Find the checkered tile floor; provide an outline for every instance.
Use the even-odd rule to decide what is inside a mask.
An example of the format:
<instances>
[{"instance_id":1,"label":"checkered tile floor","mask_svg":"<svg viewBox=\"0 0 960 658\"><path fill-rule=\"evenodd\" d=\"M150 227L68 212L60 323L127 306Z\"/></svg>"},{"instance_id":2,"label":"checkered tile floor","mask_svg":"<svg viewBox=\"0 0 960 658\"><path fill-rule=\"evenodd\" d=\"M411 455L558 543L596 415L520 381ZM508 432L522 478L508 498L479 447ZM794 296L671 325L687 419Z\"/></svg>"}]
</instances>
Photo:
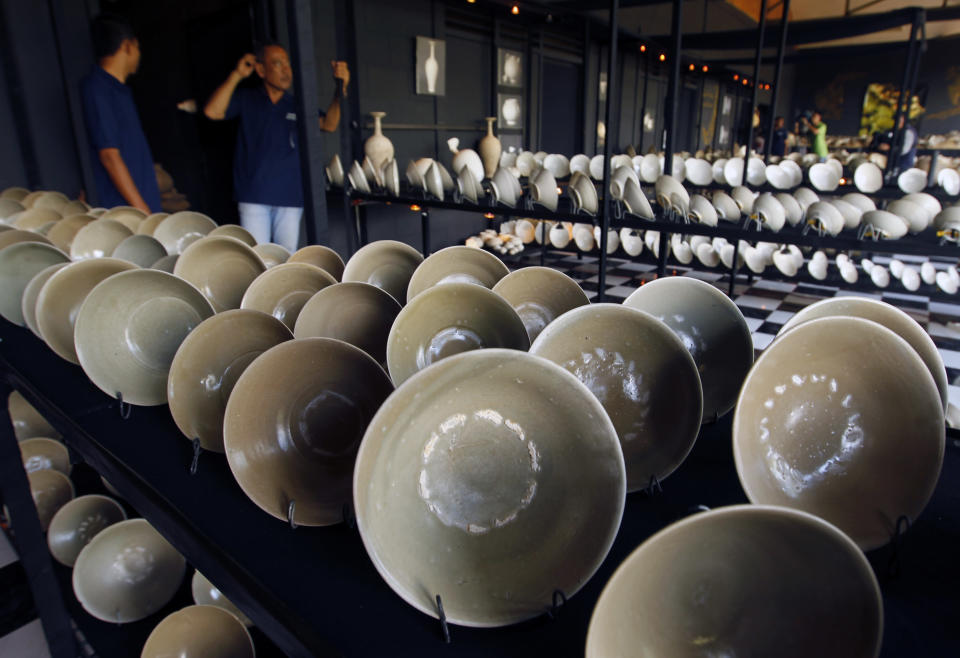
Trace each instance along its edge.
<instances>
[{"instance_id":1,"label":"checkered tile floor","mask_svg":"<svg viewBox=\"0 0 960 658\"><path fill-rule=\"evenodd\" d=\"M768 346L782 326L798 311L810 304L828 297L851 295L868 297L887 302L903 310L926 329L941 353L948 375L950 402L960 407L960 294L953 303L940 293L932 297L918 293L909 294L901 288L876 289L867 279L858 285L841 287L834 285L764 279L748 279L746 275L738 275L733 299L743 313L753 336L754 347L758 354ZM611 257L607 263L605 302L620 303L642 284L655 278L657 265ZM544 264L567 274L578 281L590 299L595 299L599 290L599 261L598 257L562 251L549 251L545 256ZM729 292L729 275L720 271L708 271L671 263L667 270L670 275L691 276L714 284L725 293ZM507 264L513 269L524 266L541 264L539 250L532 250ZM898 256L902 261L918 265L929 258L923 257ZM877 263L887 265L892 257L881 256L873 259Z\"/></svg>"}]
</instances>

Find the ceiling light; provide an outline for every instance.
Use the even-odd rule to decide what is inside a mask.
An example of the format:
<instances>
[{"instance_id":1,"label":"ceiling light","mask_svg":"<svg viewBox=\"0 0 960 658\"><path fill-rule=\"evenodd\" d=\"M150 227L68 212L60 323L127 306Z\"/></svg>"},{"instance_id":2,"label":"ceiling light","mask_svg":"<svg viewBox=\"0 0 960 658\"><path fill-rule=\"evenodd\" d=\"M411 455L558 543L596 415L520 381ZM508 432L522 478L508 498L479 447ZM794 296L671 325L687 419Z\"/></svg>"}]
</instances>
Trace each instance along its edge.
<instances>
[{"instance_id":1,"label":"ceiling light","mask_svg":"<svg viewBox=\"0 0 960 658\"><path fill-rule=\"evenodd\" d=\"M511 13L515 15L519 14L519 7L516 3L511 8Z\"/></svg>"}]
</instances>

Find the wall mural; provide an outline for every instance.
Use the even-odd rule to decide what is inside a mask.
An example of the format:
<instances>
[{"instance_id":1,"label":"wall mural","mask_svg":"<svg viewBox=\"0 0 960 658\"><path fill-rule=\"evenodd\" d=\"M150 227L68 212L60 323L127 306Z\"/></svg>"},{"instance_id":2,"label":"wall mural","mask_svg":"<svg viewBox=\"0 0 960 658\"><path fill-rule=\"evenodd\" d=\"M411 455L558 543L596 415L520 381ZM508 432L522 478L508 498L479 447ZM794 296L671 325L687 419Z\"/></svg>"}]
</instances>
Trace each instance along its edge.
<instances>
[{"instance_id":1,"label":"wall mural","mask_svg":"<svg viewBox=\"0 0 960 658\"><path fill-rule=\"evenodd\" d=\"M860 136L867 137L879 132L885 132L893 128L900 93L898 87L890 84L871 83L868 86L863 99L860 127ZM925 110L915 94L911 100L908 116L910 120L917 119Z\"/></svg>"}]
</instances>

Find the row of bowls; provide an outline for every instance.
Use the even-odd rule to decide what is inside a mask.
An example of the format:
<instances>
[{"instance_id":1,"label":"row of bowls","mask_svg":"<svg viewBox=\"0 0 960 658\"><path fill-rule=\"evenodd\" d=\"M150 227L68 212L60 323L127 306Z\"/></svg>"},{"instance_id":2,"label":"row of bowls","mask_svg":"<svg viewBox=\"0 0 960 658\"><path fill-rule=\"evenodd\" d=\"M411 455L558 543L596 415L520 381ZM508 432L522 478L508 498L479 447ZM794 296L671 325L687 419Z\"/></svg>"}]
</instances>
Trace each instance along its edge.
<instances>
[{"instance_id":1,"label":"row of bowls","mask_svg":"<svg viewBox=\"0 0 960 658\"><path fill-rule=\"evenodd\" d=\"M552 270L510 273L492 255L460 246L443 250L420 263L395 242L368 244L344 268L367 273L367 282L405 292L405 305L390 326L386 354L390 378L375 359L358 348L327 337L288 340L262 351L239 375L226 403L222 434L228 461L244 492L274 517L320 526L338 521L352 489L363 543L388 583L413 605L434 615L433 593L442 593L449 620L468 625L501 625L539 614L555 587L571 595L596 571L617 531L625 492L667 477L689 452L703 419L729 410L752 361L752 343L740 310L712 286L686 277L666 279L643 286L625 305L584 305L582 300L552 319L550 286L540 280L521 286L535 300L524 305L529 324L519 305L489 289L518 276L559 276L557 287L568 291L577 284ZM78 327L92 296L124 299L132 272L119 272L95 289L81 307ZM872 442L883 453L909 448L871 421ZM894 500L892 511L915 517L926 501L921 492L908 501ZM772 477L763 464L745 458L741 478ZM943 433L943 412L937 395L935 414L927 402L916 404L916 415L933 416ZM521 574L493 556L530 556ZM161 304L150 325L163 327L171 318ZM872 526L869 533L851 533L867 546L881 534ZM132 328L131 313L113 315L112 324ZM769 434L744 432L745 442L769 441ZM585 500L571 500L564 491L590 492ZM473 577L463 571L465 555L478 571ZM447 546L442 563L428 547ZM844 514L834 514L838 526L854 525ZM219 334L225 347L229 336L250 333L236 330ZM358 324L345 307L338 314L352 325ZM842 466L860 465L856 450ZM860 366L842 361L849 372Z\"/></svg>"},{"instance_id":2,"label":"row of bowls","mask_svg":"<svg viewBox=\"0 0 960 658\"><path fill-rule=\"evenodd\" d=\"M148 617L167 605L179 589L185 566L183 558L143 519L127 519L125 508L109 496L93 494L76 497L70 476L72 467L67 449L57 438L59 433L17 392L12 392L8 400L8 407L40 522L52 556L61 564L73 571L72 582L75 595L86 611L96 618L109 623L128 623ZM146 642L141 655L153 658L168 655L242 657L254 655L253 643L245 627L253 623L198 571L192 576L191 589L195 605L171 614L159 623Z\"/></svg>"}]
</instances>

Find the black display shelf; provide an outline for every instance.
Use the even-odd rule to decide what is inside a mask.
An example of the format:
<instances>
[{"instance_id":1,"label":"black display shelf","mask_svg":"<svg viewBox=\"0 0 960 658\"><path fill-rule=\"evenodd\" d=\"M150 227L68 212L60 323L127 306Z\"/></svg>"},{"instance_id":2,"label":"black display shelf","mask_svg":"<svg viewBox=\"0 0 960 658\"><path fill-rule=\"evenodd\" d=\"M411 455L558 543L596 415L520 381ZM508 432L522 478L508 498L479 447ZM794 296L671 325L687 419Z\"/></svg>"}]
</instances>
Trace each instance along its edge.
<instances>
[{"instance_id":1,"label":"black display shelf","mask_svg":"<svg viewBox=\"0 0 960 658\"><path fill-rule=\"evenodd\" d=\"M123 496L255 622L258 628L286 655L408 656L441 655L474 656L582 655L590 614L603 587L615 569L646 537L703 506L713 507L746 502L732 460L730 415L704 427L688 460L653 493L629 494L617 540L596 575L552 617L546 614L528 622L498 629L452 628L452 644L444 645L439 622L404 603L380 578L366 554L357 531L344 524L326 528L292 528L255 507L237 486L222 455L202 453L196 475L189 475L192 446L177 430L166 407L133 408L128 421L121 418L117 403L94 387L79 368L60 359L27 330L3 322L0 326L0 367L6 380L52 421L70 448L113 483ZM869 553L883 587L886 621L883 655L943 655L954 643L951 625L956 613L955 585L960 581L960 562L954 558L960 532L960 450L948 446L942 477L929 507L897 545ZM73 595L60 574L61 595L70 602ZM74 602L67 604L74 616L85 615ZM122 655L133 655L138 647L127 647ZM899 574L890 577L890 560ZM98 628L86 620L79 627ZM97 633L84 632L92 642Z\"/></svg>"}]
</instances>

